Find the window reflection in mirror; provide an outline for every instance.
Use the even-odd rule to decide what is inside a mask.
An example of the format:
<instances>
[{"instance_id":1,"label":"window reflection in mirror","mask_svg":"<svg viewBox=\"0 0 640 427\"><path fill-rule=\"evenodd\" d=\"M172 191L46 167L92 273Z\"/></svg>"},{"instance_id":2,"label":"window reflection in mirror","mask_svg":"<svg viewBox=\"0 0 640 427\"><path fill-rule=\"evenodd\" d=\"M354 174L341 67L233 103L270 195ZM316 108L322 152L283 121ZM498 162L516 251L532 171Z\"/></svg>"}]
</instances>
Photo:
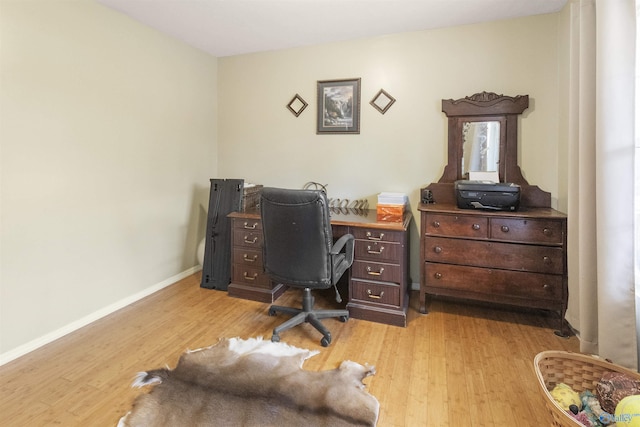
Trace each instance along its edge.
<instances>
[{"instance_id":1,"label":"window reflection in mirror","mask_svg":"<svg viewBox=\"0 0 640 427\"><path fill-rule=\"evenodd\" d=\"M485 121L481 122L464 122L462 126L463 140L462 169L463 177L468 178L469 171L474 171L491 172L498 171L500 155L500 122L496 121Z\"/></svg>"}]
</instances>

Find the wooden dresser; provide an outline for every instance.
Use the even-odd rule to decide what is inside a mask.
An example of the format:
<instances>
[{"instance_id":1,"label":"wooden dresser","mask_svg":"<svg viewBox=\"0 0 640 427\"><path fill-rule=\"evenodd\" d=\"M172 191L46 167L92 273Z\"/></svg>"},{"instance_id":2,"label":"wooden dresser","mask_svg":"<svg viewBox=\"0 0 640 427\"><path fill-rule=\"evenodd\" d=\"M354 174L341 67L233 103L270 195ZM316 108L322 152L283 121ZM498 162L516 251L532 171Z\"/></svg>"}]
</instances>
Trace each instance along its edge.
<instances>
[{"instance_id":1,"label":"wooden dresser","mask_svg":"<svg viewBox=\"0 0 640 427\"><path fill-rule=\"evenodd\" d=\"M460 209L454 204L420 204L418 209L421 213L421 261L420 312L426 313L427 295L439 295L557 311L560 316L560 329L565 336L564 316L567 306L567 224L566 215L550 208L523 208L515 212L501 212Z\"/></svg>"},{"instance_id":2,"label":"wooden dresser","mask_svg":"<svg viewBox=\"0 0 640 427\"><path fill-rule=\"evenodd\" d=\"M410 284L408 262L409 258L408 229L412 216L410 212L406 212L402 222L378 222L375 210L355 210L345 209L331 210L331 220L334 240L347 233L354 234L355 240L354 262L348 274L349 290L349 298L347 306L351 317L404 327L406 323ZM244 212L234 212L229 215L232 222L232 278L227 291L230 296L272 303L283 293L286 287L281 284L272 283L263 271L262 256L262 230L259 212L254 209Z\"/></svg>"}]
</instances>

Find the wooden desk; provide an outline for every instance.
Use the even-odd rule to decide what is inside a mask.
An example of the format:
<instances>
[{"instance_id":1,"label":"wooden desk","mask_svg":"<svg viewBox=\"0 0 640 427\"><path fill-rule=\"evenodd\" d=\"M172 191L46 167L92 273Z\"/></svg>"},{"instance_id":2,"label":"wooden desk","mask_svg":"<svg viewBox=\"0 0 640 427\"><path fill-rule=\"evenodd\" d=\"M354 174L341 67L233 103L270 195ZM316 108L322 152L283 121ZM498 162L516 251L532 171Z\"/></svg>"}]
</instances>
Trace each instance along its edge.
<instances>
[{"instance_id":1,"label":"wooden desk","mask_svg":"<svg viewBox=\"0 0 640 427\"><path fill-rule=\"evenodd\" d=\"M402 222L377 222L375 210L355 210L354 209L331 209L331 220L334 239L349 233L355 236L355 247L354 262L348 273L349 295L347 306L351 317L399 326L406 326L406 315L409 299L410 281L408 275L409 258L408 229L412 216L411 212L406 212ZM262 226L259 212L255 210L230 213L232 233L232 274L228 292L230 296L270 303L274 302L286 289L284 285L271 282L263 270L262 255Z\"/></svg>"}]
</instances>

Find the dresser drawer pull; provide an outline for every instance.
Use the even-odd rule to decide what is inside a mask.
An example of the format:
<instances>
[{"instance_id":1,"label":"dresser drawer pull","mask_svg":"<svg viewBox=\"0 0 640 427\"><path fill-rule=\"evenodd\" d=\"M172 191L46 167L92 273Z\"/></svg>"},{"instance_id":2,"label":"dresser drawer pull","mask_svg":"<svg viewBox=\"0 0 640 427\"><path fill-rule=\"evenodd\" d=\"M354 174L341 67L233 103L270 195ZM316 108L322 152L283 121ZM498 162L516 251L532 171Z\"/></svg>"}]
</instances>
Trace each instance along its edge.
<instances>
[{"instance_id":1,"label":"dresser drawer pull","mask_svg":"<svg viewBox=\"0 0 640 427\"><path fill-rule=\"evenodd\" d=\"M438 254L440 254L442 252L442 248L438 246L437 246L433 248L433 251Z\"/></svg>"},{"instance_id":2,"label":"dresser drawer pull","mask_svg":"<svg viewBox=\"0 0 640 427\"><path fill-rule=\"evenodd\" d=\"M434 274L434 276L436 279L440 279L442 278L442 274L438 272Z\"/></svg>"},{"instance_id":3,"label":"dresser drawer pull","mask_svg":"<svg viewBox=\"0 0 640 427\"><path fill-rule=\"evenodd\" d=\"M433 221L432 225L433 225L434 228L439 228L440 226L440 225L439 221Z\"/></svg>"},{"instance_id":4,"label":"dresser drawer pull","mask_svg":"<svg viewBox=\"0 0 640 427\"><path fill-rule=\"evenodd\" d=\"M548 228L544 228L543 230L543 234L546 236L551 236L553 234L552 230Z\"/></svg>"},{"instance_id":5,"label":"dresser drawer pull","mask_svg":"<svg viewBox=\"0 0 640 427\"><path fill-rule=\"evenodd\" d=\"M367 274L375 276L379 276L382 275L383 271L384 271L384 267L381 267L379 271L372 271L370 266L367 266L366 271L367 269Z\"/></svg>"},{"instance_id":6,"label":"dresser drawer pull","mask_svg":"<svg viewBox=\"0 0 640 427\"><path fill-rule=\"evenodd\" d=\"M257 241L257 237L255 237L251 240L248 240L247 236L244 237L244 242L250 244L255 244Z\"/></svg>"},{"instance_id":7,"label":"dresser drawer pull","mask_svg":"<svg viewBox=\"0 0 640 427\"><path fill-rule=\"evenodd\" d=\"M548 284L544 284L543 287L544 290L548 290L550 287L550 285Z\"/></svg>"},{"instance_id":8,"label":"dresser drawer pull","mask_svg":"<svg viewBox=\"0 0 640 427\"><path fill-rule=\"evenodd\" d=\"M543 263L547 265L553 264L552 263L551 258L547 256L544 256L543 259Z\"/></svg>"},{"instance_id":9,"label":"dresser drawer pull","mask_svg":"<svg viewBox=\"0 0 640 427\"><path fill-rule=\"evenodd\" d=\"M367 289L367 294L369 298L374 299L380 299L383 297L384 293L384 291L381 291L379 295L374 295L370 289Z\"/></svg>"},{"instance_id":10,"label":"dresser drawer pull","mask_svg":"<svg viewBox=\"0 0 640 427\"><path fill-rule=\"evenodd\" d=\"M258 224L257 222L251 225L250 226L248 222L245 222L243 226L244 229L252 229L250 230L256 229L256 228Z\"/></svg>"},{"instance_id":11,"label":"dresser drawer pull","mask_svg":"<svg viewBox=\"0 0 640 427\"><path fill-rule=\"evenodd\" d=\"M381 246L379 250L377 251L371 249L371 246L367 246L367 251L370 255L371 254L381 255L384 249L384 246Z\"/></svg>"},{"instance_id":12,"label":"dresser drawer pull","mask_svg":"<svg viewBox=\"0 0 640 427\"><path fill-rule=\"evenodd\" d=\"M251 257L247 254L244 254L243 256L243 260L249 262L254 262L256 261L258 257L257 255L253 255L253 257Z\"/></svg>"},{"instance_id":13,"label":"dresser drawer pull","mask_svg":"<svg viewBox=\"0 0 640 427\"><path fill-rule=\"evenodd\" d=\"M472 227L473 230L480 230L480 228L481 228L479 224L473 224Z\"/></svg>"},{"instance_id":14,"label":"dresser drawer pull","mask_svg":"<svg viewBox=\"0 0 640 427\"><path fill-rule=\"evenodd\" d=\"M253 273L253 275L252 277L248 275L249 274L245 271L243 275L244 277L244 279L252 281L256 279L258 275L257 273Z\"/></svg>"},{"instance_id":15,"label":"dresser drawer pull","mask_svg":"<svg viewBox=\"0 0 640 427\"><path fill-rule=\"evenodd\" d=\"M504 225L502 226L501 227L501 231L506 233L510 231L509 227Z\"/></svg>"},{"instance_id":16,"label":"dresser drawer pull","mask_svg":"<svg viewBox=\"0 0 640 427\"><path fill-rule=\"evenodd\" d=\"M384 233L380 233L378 237L373 236L371 232L368 231L366 234L366 237L370 240L374 240L378 241L383 239L384 235Z\"/></svg>"}]
</instances>

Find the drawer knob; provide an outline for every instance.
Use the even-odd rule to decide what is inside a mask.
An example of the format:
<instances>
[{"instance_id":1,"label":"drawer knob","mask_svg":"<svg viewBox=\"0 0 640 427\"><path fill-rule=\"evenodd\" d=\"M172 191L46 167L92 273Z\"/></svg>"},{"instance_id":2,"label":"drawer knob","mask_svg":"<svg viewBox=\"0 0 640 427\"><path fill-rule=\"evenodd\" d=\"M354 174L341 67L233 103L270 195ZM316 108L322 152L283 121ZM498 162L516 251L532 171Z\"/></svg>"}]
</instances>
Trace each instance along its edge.
<instances>
[{"instance_id":1,"label":"drawer knob","mask_svg":"<svg viewBox=\"0 0 640 427\"><path fill-rule=\"evenodd\" d=\"M246 235L244 238L244 242L250 244L255 244L257 241L257 237L253 237L252 241L251 239L250 241Z\"/></svg>"},{"instance_id":2,"label":"drawer knob","mask_svg":"<svg viewBox=\"0 0 640 427\"><path fill-rule=\"evenodd\" d=\"M478 224L473 224L472 227L473 230L480 230L480 225Z\"/></svg>"},{"instance_id":3,"label":"drawer knob","mask_svg":"<svg viewBox=\"0 0 640 427\"><path fill-rule=\"evenodd\" d=\"M257 223L254 223L251 225L250 226L248 222L245 222L243 226L246 229L252 229L250 230L256 229L257 225Z\"/></svg>"},{"instance_id":4,"label":"drawer knob","mask_svg":"<svg viewBox=\"0 0 640 427\"><path fill-rule=\"evenodd\" d=\"M439 221L433 221L432 225L433 225L434 228L439 228L440 226L440 225Z\"/></svg>"},{"instance_id":5,"label":"drawer knob","mask_svg":"<svg viewBox=\"0 0 640 427\"><path fill-rule=\"evenodd\" d=\"M251 258L246 252L243 256L244 261L251 262L255 262L257 260L258 256L254 254Z\"/></svg>"},{"instance_id":6,"label":"drawer knob","mask_svg":"<svg viewBox=\"0 0 640 427\"><path fill-rule=\"evenodd\" d=\"M375 276L381 276L384 270L384 267L380 267L379 271L372 271L371 267L369 266L367 266L366 271L367 269L367 274Z\"/></svg>"},{"instance_id":7,"label":"drawer knob","mask_svg":"<svg viewBox=\"0 0 640 427\"><path fill-rule=\"evenodd\" d=\"M506 233L510 231L508 230L510 230L508 226L504 225L502 226L501 227L501 231Z\"/></svg>"},{"instance_id":8,"label":"drawer knob","mask_svg":"<svg viewBox=\"0 0 640 427\"><path fill-rule=\"evenodd\" d=\"M369 240L373 240L377 241L382 240L383 236L384 238L384 233L380 233L377 237L372 235L372 233L368 231L366 234L366 236Z\"/></svg>"},{"instance_id":9,"label":"drawer knob","mask_svg":"<svg viewBox=\"0 0 640 427\"><path fill-rule=\"evenodd\" d=\"M551 229L547 228L544 228L543 230L543 234L546 236L551 236L553 234Z\"/></svg>"},{"instance_id":10,"label":"drawer knob","mask_svg":"<svg viewBox=\"0 0 640 427\"><path fill-rule=\"evenodd\" d=\"M380 249L377 251L372 249L371 246L367 246L367 252L370 254L381 255L384 249L384 246L380 246Z\"/></svg>"},{"instance_id":11,"label":"drawer knob","mask_svg":"<svg viewBox=\"0 0 640 427\"><path fill-rule=\"evenodd\" d=\"M442 274L438 272L434 274L434 276L436 279L440 279L442 278Z\"/></svg>"},{"instance_id":12,"label":"drawer knob","mask_svg":"<svg viewBox=\"0 0 640 427\"><path fill-rule=\"evenodd\" d=\"M438 254L442 252L442 248L438 246L437 246L433 248L434 252Z\"/></svg>"},{"instance_id":13,"label":"drawer knob","mask_svg":"<svg viewBox=\"0 0 640 427\"><path fill-rule=\"evenodd\" d=\"M253 281L257 278L258 274L256 273L255 273L251 276L245 271L243 274L244 279L248 280Z\"/></svg>"},{"instance_id":14,"label":"drawer knob","mask_svg":"<svg viewBox=\"0 0 640 427\"><path fill-rule=\"evenodd\" d=\"M379 295L373 294L373 292L369 289L367 289L367 294L369 298L374 299L380 299L383 297L384 293L384 291L381 291Z\"/></svg>"},{"instance_id":15,"label":"drawer knob","mask_svg":"<svg viewBox=\"0 0 640 427\"><path fill-rule=\"evenodd\" d=\"M550 257L546 256L544 256L543 259L544 264L550 265L552 262Z\"/></svg>"},{"instance_id":16,"label":"drawer knob","mask_svg":"<svg viewBox=\"0 0 640 427\"><path fill-rule=\"evenodd\" d=\"M543 287L544 290L548 290L550 287L550 285L548 284L544 284Z\"/></svg>"}]
</instances>

